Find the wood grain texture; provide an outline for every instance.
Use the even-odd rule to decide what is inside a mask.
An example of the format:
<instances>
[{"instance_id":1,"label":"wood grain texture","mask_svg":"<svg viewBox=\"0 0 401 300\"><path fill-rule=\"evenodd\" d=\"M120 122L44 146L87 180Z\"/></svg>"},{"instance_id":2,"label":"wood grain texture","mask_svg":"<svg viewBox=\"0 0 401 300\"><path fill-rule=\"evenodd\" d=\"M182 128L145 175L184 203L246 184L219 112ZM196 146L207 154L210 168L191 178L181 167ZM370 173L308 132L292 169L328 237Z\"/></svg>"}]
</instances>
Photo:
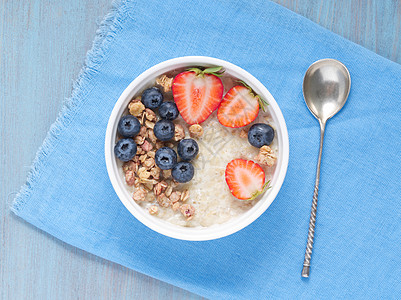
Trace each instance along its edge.
<instances>
[{"instance_id":1,"label":"wood grain texture","mask_svg":"<svg viewBox=\"0 0 401 300\"><path fill-rule=\"evenodd\" d=\"M78 1L44 0L15 1L1 0L0 5L0 82L1 186L0 221L1 233L0 256L0 299L203 299L193 294L77 249L55 239L14 216L8 209L13 198L26 179L31 163L49 128L56 118L64 99L71 93L72 85L83 63L86 52L90 47L98 24L110 7L110 0L84 0ZM273 0L278 3L345 37L393 61L401 63L401 42L400 38L401 14L401 0Z\"/></svg>"}]
</instances>

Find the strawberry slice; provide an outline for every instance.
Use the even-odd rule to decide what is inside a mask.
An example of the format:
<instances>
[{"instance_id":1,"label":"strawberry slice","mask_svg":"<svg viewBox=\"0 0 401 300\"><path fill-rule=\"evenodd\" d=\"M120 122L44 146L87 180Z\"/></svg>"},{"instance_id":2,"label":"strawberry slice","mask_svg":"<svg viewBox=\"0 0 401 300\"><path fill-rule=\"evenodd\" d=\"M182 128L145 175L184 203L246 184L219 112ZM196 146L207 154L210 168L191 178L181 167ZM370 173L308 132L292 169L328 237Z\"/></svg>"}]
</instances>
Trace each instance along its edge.
<instances>
[{"instance_id":1,"label":"strawberry slice","mask_svg":"<svg viewBox=\"0 0 401 300\"><path fill-rule=\"evenodd\" d=\"M214 67L203 70L197 68L192 68L179 74L174 78L172 86L173 98L182 117L188 125L199 124L206 120L219 105L222 99L224 88L220 77L222 72L219 73L222 67Z\"/></svg>"},{"instance_id":2,"label":"strawberry slice","mask_svg":"<svg viewBox=\"0 0 401 300\"><path fill-rule=\"evenodd\" d=\"M256 163L252 161L248 160L239 159L235 159L227 164L225 174L225 178L228 186L230 190L234 197L241 200L253 200L267 189L270 181L265 182L265 174L262 168Z\"/></svg>"},{"instance_id":3,"label":"strawberry slice","mask_svg":"<svg viewBox=\"0 0 401 300\"><path fill-rule=\"evenodd\" d=\"M218 109L217 117L220 123L224 126L233 128L242 127L247 125L251 123L258 115L260 106L264 111L264 105L267 104L259 95L254 95L252 89L243 82L241 82L244 86L237 85L230 89L224 97Z\"/></svg>"}]
</instances>

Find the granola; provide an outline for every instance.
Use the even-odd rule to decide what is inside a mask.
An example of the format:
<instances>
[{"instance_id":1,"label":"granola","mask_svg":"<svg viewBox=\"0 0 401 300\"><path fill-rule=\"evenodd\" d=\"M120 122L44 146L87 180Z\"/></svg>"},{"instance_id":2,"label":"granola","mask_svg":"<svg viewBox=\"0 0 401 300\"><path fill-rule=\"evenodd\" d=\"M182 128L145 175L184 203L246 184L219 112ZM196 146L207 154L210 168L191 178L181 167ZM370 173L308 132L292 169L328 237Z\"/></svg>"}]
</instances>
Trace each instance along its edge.
<instances>
[{"instance_id":1,"label":"granola","mask_svg":"<svg viewBox=\"0 0 401 300\"><path fill-rule=\"evenodd\" d=\"M164 207L168 207L172 204L169 198L163 193L158 196L157 197L157 201L160 206Z\"/></svg>"},{"instance_id":2,"label":"granola","mask_svg":"<svg viewBox=\"0 0 401 300\"><path fill-rule=\"evenodd\" d=\"M142 149L147 153L153 149L153 145L149 142L146 140L144 140L143 144L141 146Z\"/></svg>"},{"instance_id":3,"label":"granola","mask_svg":"<svg viewBox=\"0 0 401 300\"><path fill-rule=\"evenodd\" d=\"M123 167L123 172L126 173L128 171L132 171L136 172L138 168L138 164L134 161L130 160L132 161L129 161L124 163L122 169Z\"/></svg>"},{"instance_id":4,"label":"granola","mask_svg":"<svg viewBox=\"0 0 401 300\"><path fill-rule=\"evenodd\" d=\"M179 124L176 124L175 127L174 141L179 141L185 138L185 131L183 126Z\"/></svg>"},{"instance_id":5,"label":"granola","mask_svg":"<svg viewBox=\"0 0 401 300\"><path fill-rule=\"evenodd\" d=\"M173 188L171 185L169 186L168 186L165 192L166 196L168 197L172 194Z\"/></svg>"},{"instance_id":6,"label":"granola","mask_svg":"<svg viewBox=\"0 0 401 300\"><path fill-rule=\"evenodd\" d=\"M146 119L144 125L145 123L146 128L153 129L155 125L155 123Z\"/></svg>"},{"instance_id":7,"label":"granola","mask_svg":"<svg viewBox=\"0 0 401 300\"><path fill-rule=\"evenodd\" d=\"M254 159L255 159L255 161L262 165L269 166L267 167L272 167L275 163L277 159L277 157L269 146L265 145L260 148L259 153Z\"/></svg>"},{"instance_id":8,"label":"granola","mask_svg":"<svg viewBox=\"0 0 401 300\"><path fill-rule=\"evenodd\" d=\"M194 124L190 126L189 129L190 136L194 138L199 138L203 136L203 131L204 133L202 126L198 124Z\"/></svg>"},{"instance_id":9,"label":"granola","mask_svg":"<svg viewBox=\"0 0 401 300\"><path fill-rule=\"evenodd\" d=\"M148 135L148 132L146 127L145 126L141 126L140 133L139 131L138 136L145 137L145 139Z\"/></svg>"},{"instance_id":10,"label":"granola","mask_svg":"<svg viewBox=\"0 0 401 300\"><path fill-rule=\"evenodd\" d=\"M161 169L159 167L155 166L150 170L150 175L151 175L153 179L158 180L159 180L160 176L160 173Z\"/></svg>"},{"instance_id":11,"label":"granola","mask_svg":"<svg viewBox=\"0 0 401 300\"><path fill-rule=\"evenodd\" d=\"M181 202L186 202L188 200L189 196L189 190L185 189L187 190L182 191L180 199Z\"/></svg>"},{"instance_id":12,"label":"granola","mask_svg":"<svg viewBox=\"0 0 401 300\"><path fill-rule=\"evenodd\" d=\"M137 173L140 179L148 179L150 176L151 175L149 171L144 167L141 167L139 168Z\"/></svg>"},{"instance_id":13,"label":"granola","mask_svg":"<svg viewBox=\"0 0 401 300\"><path fill-rule=\"evenodd\" d=\"M167 75L162 75L156 79L156 83L161 86L163 87L164 92L169 92L171 89L173 81L174 78L172 76L171 78L166 76Z\"/></svg>"},{"instance_id":14,"label":"granola","mask_svg":"<svg viewBox=\"0 0 401 300\"><path fill-rule=\"evenodd\" d=\"M186 217L186 220L189 221L194 217L195 213L195 209L192 205L188 204L184 204L180 206L180 210L183 216Z\"/></svg>"},{"instance_id":15,"label":"granola","mask_svg":"<svg viewBox=\"0 0 401 300\"><path fill-rule=\"evenodd\" d=\"M169 179L171 176L171 170L162 170L162 174L165 179Z\"/></svg>"},{"instance_id":16,"label":"granola","mask_svg":"<svg viewBox=\"0 0 401 300\"><path fill-rule=\"evenodd\" d=\"M153 180L145 179L144 180L140 180L145 188L149 191L152 191L153 190L154 184Z\"/></svg>"},{"instance_id":17,"label":"granola","mask_svg":"<svg viewBox=\"0 0 401 300\"><path fill-rule=\"evenodd\" d=\"M153 129L148 129L148 137L151 143L155 144L157 141L157 139L154 133Z\"/></svg>"},{"instance_id":18,"label":"granola","mask_svg":"<svg viewBox=\"0 0 401 300\"><path fill-rule=\"evenodd\" d=\"M128 107L130 114L136 117L139 117L145 109L145 106L140 102L141 101L136 99L132 101L131 101Z\"/></svg>"},{"instance_id":19,"label":"granola","mask_svg":"<svg viewBox=\"0 0 401 300\"><path fill-rule=\"evenodd\" d=\"M151 215L154 215L158 213L158 207L155 205L151 205L148 210Z\"/></svg>"},{"instance_id":20,"label":"granola","mask_svg":"<svg viewBox=\"0 0 401 300\"><path fill-rule=\"evenodd\" d=\"M154 187L154 194L157 196L164 192L168 185L167 184L165 181L160 181L162 182L158 182Z\"/></svg>"},{"instance_id":21,"label":"granola","mask_svg":"<svg viewBox=\"0 0 401 300\"><path fill-rule=\"evenodd\" d=\"M150 151L147 153L149 157L154 158L155 158L155 151Z\"/></svg>"},{"instance_id":22,"label":"granola","mask_svg":"<svg viewBox=\"0 0 401 300\"><path fill-rule=\"evenodd\" d=\"M139 157L139 155L145 154L145 151L140 147L138 147L137 150L137 157Z\"/></svg>"},{"instance_id":23,"label":"granola","mask_svg":"<svg viewBox=\"0 0 401 300\"><path fill-rule=\"evenodd\" d=\"M172 207L173 211L177 211L179 209L180 205L180 203L178 202L176 202L172 204Z\"/></svg>"},{"instance_id":24,"label":"granola","mask_svg":"<svg viewBox=\"0 0 401 300\"><path fill-rule=\"evenodd\" d=\"M181 192L177 191L174 191L174 193L173 191L169 197L172 203L174 203L180 201L181 197Z\"/></svg>"},{"instance_id":25,"label":"granola","mask_svg":"<svg viewBox=\"0 0 401 300\"><path fill-rule=\"evenodd\" d=\"M146 199L147 193L148 193L145 189L141 188L138 188L133 194L133 199L136 201L145 201Z\"/></svg>"},{"instance_id":26,"label":"granola","mask_svg":"<svg viewBox=\"0 0 401 300\"><path fill-rule=\"evenodd\" d=\"M139 156L139 161L142 165L144 163L147 158L147 154L146 153Z\"/></svg>"},{"instance_id":27,"label":"granola","mask_svg":"<svg viewBox=\"0 0 401 300\"><path fill-rule=\"evenodd\" d=\"M125 174L125 178L127 185L131 186L134 185L135 179L135 175L133 170L127 170L127 172Z\"/></svg>"},{"instance_id":28,"label":"granola","mask_svg":"<svg viewBox=\"0 0 401 300\"><path fill-rule=\"evenodd\" d=\"M154 165L155 167L155 160L152 158L150 157L146 159L143 163L144 167L148 169L148 170L152 168Z\"/></svg>"},{"instance_id":29,"label":"granola","mask_svg":"<svg viewBox=\"0 0 401 300\"><path fill-rule=\"evenodd\" d=\"M157 141L155 144L156 151L157 150L161 148L164 147L164 143L161 141Z\"/></svg>"},{"instance_id":30,"label":"granola","mask_svg":"<svg viewBox=\"0 0 401 300\"><path fill-rule=\"evenodd\" d=\"M138 144L136 145L141 145L143 144L145 140L145 136L137 135L134 139L134 141ZM138 155L138 152L137 153Z\"/></svg>"},{"instance_id":31,"label":"granola","mask_svg":"<svg viewBox=\"0 0 401 300\"><path fill-rule=\"evenodd\" d=\"M156 116L155 112L148 108L146 108L144 114L145 114L145 118L149 121L153 122L156 121Z\"/></svg>"}]
</instances>

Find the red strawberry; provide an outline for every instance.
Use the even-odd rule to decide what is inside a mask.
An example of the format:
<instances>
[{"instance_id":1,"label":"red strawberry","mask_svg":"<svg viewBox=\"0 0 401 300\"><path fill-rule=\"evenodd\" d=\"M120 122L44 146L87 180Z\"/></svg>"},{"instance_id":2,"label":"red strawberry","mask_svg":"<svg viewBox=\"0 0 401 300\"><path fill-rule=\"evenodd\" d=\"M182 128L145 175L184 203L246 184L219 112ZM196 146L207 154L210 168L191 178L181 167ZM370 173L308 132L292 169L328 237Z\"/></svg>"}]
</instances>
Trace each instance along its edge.
<instances>
[{"instance_id":1,"label":"red strawberry","mask_svg":"<svg viewBox=\"0 0 401 300\"><path fill-rule=\"evenodd\" d=\"M265 174L262 168L256 163L252 161L248 160L238 159L234 159L227 165L225 173L225 178L229 188L233 196L241 200L253 200L258 196L265 191L270 181L265 182Z\"/></svg>"},{"instance_id":2,"label":"red strawberry","mask_svg":"<svg viewBox=\"0 0 401 300\"><path fill-rule=\"evenodd\" d=\"M218 109L217 117L220 123L224 126L233 128L242 127L247 125L251 123L257 116L259 112L259 106L264 110L264 104L268 104L258 95L254 95L252 89L243 82L244 86L237 85L230 89L224 97Z\"/></svg>"},{"instance_id":3,"label":"red strawberry","mask_svg":"<svg viewBox=\"0 0 401 300\"><path fill-rule=\"evenodd\" d=\"M187 124L200 124L208 118L212 112L216 110L220 103L223 95L224 89L221 79L218 76L222 73L217 73L223 67L215 67L211 68L208 68L203 71L197 68L192 68L185 72L178 74L173 81L172 88L174 100L181 115Z\"/></svg>"}]
</instances>

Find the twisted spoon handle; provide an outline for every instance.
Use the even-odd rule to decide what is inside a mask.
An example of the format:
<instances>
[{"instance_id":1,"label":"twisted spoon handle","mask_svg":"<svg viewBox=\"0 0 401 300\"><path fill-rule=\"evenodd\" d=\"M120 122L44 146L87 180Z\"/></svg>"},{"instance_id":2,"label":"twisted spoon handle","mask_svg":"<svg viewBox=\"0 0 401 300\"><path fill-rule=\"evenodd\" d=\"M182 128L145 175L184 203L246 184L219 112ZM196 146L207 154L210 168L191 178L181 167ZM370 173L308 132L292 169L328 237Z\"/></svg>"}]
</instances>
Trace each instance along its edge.
<instances>
[{"instance_id":1,"label":"twisted spoon handle","mask_svg":"<svg viewBox=\"0 0 401 300\"><path fill-rule=\"evenodd\" d=\"M310 217L308 234L305 255L302 272L302 277L309 278L310 269L310 265L314 239L315 226L317 209L318 197L319 184L320 176L320 170L322 153L325 127L326 122L319 121L321 134L320 135L320 146L316 174L315 187L314 191Z\"/></svg>"}]
</instances>

